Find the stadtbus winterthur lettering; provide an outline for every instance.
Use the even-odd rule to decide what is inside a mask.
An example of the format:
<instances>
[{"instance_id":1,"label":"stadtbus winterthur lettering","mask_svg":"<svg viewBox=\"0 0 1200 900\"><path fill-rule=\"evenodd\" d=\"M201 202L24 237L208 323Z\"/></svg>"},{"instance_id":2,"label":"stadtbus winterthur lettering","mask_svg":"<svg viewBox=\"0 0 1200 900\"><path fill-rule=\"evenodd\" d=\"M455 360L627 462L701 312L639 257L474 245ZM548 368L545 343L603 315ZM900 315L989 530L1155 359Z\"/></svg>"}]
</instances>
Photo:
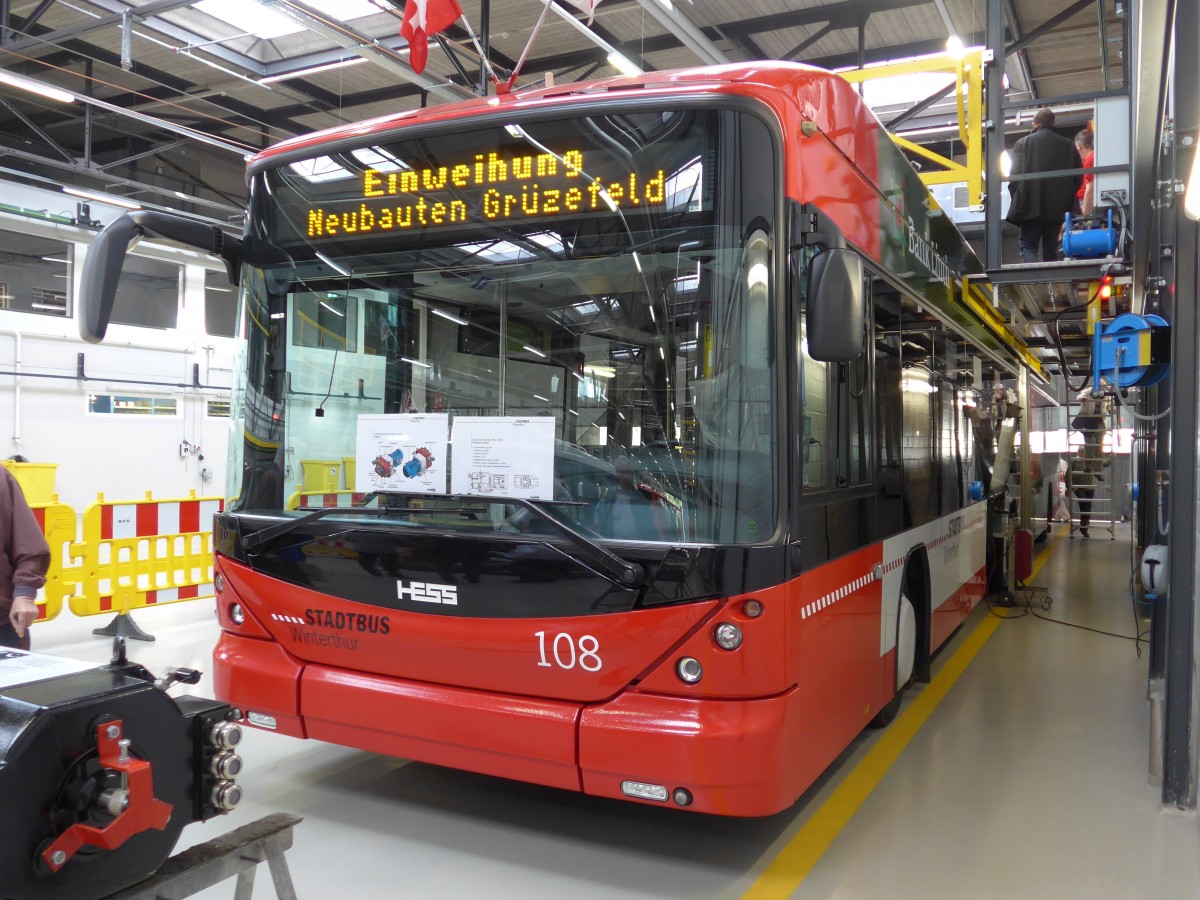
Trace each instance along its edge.
<instances>
[{"instance_id":1,"label":"stadtbus winterthur lettering","mask_svg":"<svg viewBox=\"0 0 1200 900\"><path fill-rule=\"evenodd\" d=\"M476 154L470 163L387 172L367 168L362 179L362 197L356 210L334 211L319 206L307 209L307 235L311 238L426 228L467 221L472 210L478 219L496 221L633 207L665 204L665 173L661 169L646 178L633 171L614 180L601 180L586 174L583 151L569 150L560 155L551 153L505 158L493 152ZM457 189L471 189L470 201L452 195L440 200L435 195ZM404 202L380 204L379 199L404 198Z\"/></svg>"}]
</instances>

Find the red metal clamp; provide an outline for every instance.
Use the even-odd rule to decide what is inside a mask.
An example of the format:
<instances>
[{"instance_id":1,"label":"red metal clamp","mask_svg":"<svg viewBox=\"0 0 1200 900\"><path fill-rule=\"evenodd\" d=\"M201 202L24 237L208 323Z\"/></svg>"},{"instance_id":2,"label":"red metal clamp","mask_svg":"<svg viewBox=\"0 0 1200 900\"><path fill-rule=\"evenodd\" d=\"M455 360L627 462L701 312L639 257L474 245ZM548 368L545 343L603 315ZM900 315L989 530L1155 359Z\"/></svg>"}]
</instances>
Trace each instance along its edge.
<instances>
[{"instance_id":1,"label":"red metal clamp","mask_svg":"<svg viewBox=\"0 0 1200 900\"><path fill-rule=\"evenodd\" d=\"M77 823L68 828L41 853L42 861L51 872L56 872L85 844L112 851L119 848L131 837L149 829L162 830L168 825L173 806L153 797L153 779L150 762L130 757L128 739L123 738L123 724L121 719L100 724L97 728L97 744L100 764L106 769L121 774L121 788L105 791L100 799L104 808L116 817L106 825L98 827Z\"/></svg>"}]
</instances>

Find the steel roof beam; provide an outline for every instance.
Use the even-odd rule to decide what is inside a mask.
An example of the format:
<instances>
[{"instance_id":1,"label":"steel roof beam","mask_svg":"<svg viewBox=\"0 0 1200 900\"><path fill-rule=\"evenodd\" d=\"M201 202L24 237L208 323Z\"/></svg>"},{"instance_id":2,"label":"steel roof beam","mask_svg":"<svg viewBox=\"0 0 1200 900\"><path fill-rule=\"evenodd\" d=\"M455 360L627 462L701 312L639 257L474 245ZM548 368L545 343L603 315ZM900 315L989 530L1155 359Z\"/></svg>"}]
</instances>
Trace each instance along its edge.
<instances>
[{"instance_id":1,"label":"steel roof beam","mask_svg":"<svg viewBox=\"0 0 1200 900\"><path fill-rule=\"evenodd\" d=\"M310 130L296 122L275 116L270 112L252 104L229 97L219 96L206 101L221 109L241 117L254 126L264 123L274 128L295 134ZM133 72L162 86L173 89L184 95L201 88L187 80L143 63L135 62ZM99 62L115 66L120 66L120 56L84 41L72 40L65 43L64 48L84 58L92 58Z\"/></svg>"},{"instance_id":2,"label":"steel roof beam","mask_svg":"<svg viewBox=\"0 0 1200 900\"><path fill-rule=\"evenodd\" d=\"M856 27L860 16L925 5L929 0L845 0L826 5L812 7L792 12L770 15L722 25L721 32L731 39L744 35L756 35L767 32L807 25L833 22ZM705 28L704 33L717 33L715 29Z\"/></svg>"},{"instance_id":3,"label":"steel roof beam","mask_svg":"<svg viewBox=\"0 0 1200 900\"><path fill-rule=\"evenodd\" d=\"M55 0L41 0L41 2L29 15L24 18L23 28L27 29L38 21L43 14L52 6Z\"/></svg>"},{"instance_id":4,"label":"steel roof beam","mask_svg":"<svg viewBox=\"0 0 1200 900\"><path fill-rule=\"evenodd\" d=\"M831 32L843 27L836 23L828 23L781 56L781 60L788 61L793 60L797 57L804 51L827 35Z\"/></svg>"},{"instance_id":5,"label":"steel roof beam","mask_svg":"<svg viewBox=\"0 0 1200 900\"><path fill-rule=\"evenodd\" d=\"M297 0L261 0L261 4L315 33L363 57L380 65L391 73L429 92L448 100L458 100L476 96L469 89L449 81L443 82L426 75L416 73L405 59L396 52L376 43L365 34L340 21L331 19L318 11Z\"/></svg>"},{"instance_id":6,"label":"steel roof beam","mask_svg":"<svg viewBox=\"0 0 1200 900\"><path fill-rule=\"evenodd\" d=\"M665 7L657 0L637 0L642 9L670 33L676 35L681 43L693 52L704 64L724 64L731 61L698 26L671 4Z\"/></svg>"},{"instance_id":7,"label":"steel roof beam","mask_svg":"<svg viewBox=\"0 0 1200 900\"><path fill-rule=\"evenodd\" d=\"M203 51L231 65L240 67L251 73L253 77L260 77L264 64L254 58L216 43L209 43L210 39L182 27L171 24L160 18L155 14L172 11L164 5L174 3L180 8L193 5L196 0L156 0L165 6L161 9L155 9L156 2L132 9L133 14L147 27L178 42L185 47L204 43ZM119 21L121 12L128 8L117 0L88 0L89 3L114 13Z\"/></svg>"},{"instance_id":8,"label":"steel roof beam","mask_svg":"<svg viewBox=\"0 0 1200 900\"><path fill-rule=\"evenodd\" d=\"M149 192L178 200L172 189L163 188L89 169L81 162L73 163L51 159L0 144L0 153L6 156L48 166L57 169L81 175L101 181L108 185L127 187ZM234 214L241 214L245 210L199 197L188 197L188 202Z\"/></svg>"},{"instance_id":9,"label":"steel roof beam","mask_svg":"<svg viewBox=\"0 0 1200 900\"><path fill-rule=\"evenodd\" d=\"M109 15L94 18L82 23L56 30L47 29L36 35L24 37L6 44L4 49L16 52L37 48L48 43L54 44L114 25L121 26L126 13L140 19L160 13L192 6L197 0L156 0L139 8L103 0L92 0L97 7L113 10ZM19 28L13 26L14 30L27 31L37 22L34 14L25 19ZM36 16L41 14L35 9Z\"/></svg>"},{"instance_id":10,"label":"steel roof beam","mask_svg":"<svg viewBox=\"0 0 1200 900\"><path fill-rule=\"evenodd\" d=\"M99 164L98 169L102 171L122 165L127 165L146 157L170 151L188 143L185 139L180 139L165 145L155 145L151 149L116 160Z\"/></svg>"}]
</instances>

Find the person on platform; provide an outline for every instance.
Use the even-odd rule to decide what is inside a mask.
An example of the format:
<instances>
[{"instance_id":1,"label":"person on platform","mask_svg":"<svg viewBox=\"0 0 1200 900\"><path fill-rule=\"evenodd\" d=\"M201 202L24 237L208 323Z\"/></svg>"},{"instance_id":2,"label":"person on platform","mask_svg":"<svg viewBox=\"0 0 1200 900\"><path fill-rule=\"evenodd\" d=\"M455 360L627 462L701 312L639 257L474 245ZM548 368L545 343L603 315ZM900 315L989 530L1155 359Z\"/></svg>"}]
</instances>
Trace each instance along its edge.
<instances>
[{"instance_id":1,"label":"person on platform","mask_svg":"<svg viewBox=\"0 0 1200 900\"><path fill-rule=\"evenodd\" d=\"M29 649L29 628L38 615L38 608L35 601L38 590L44 585L50 561L50 550L42 530L27 502L20 486L7 468L0 468L0 535L3 539L3 552L0 556L0 646L22 649Z\"/></svg>"},{"instance_id":2,"label":"person on platform","mask_svg":"<svg viewBox=\"0 0 1200 900\"><path fill-rule=\"evenodd\" d=\"M1005 220L1020 227L1020 250L1022 263L1036 263L1040 260L1052 262L1058 259L1059 235L1067 213L1075 210L1076 194L1082 183L1081 175L1075 174L1009 182L1011 203ZM1055 114L1051 109L1043 107L1035 114L1032 132L1018 141L1013 150L1012 176L1081 168L1082 161L1073 141L1054 132Z\"/></svg>"},{"instance_id":3,"label":"person on platform","mask_svg":"<svg viewBox=\"0 0 1200 900\"><path fill-rule=\"evenodd\" d=\"M1095 183L1094 174L1089 173L1082 176L1082 183L1076 194L1080 215L1089 216L1093 214L1095 206ZM1075 138L1076 147L1082 158L1082 165L1085 169L1095 166L1094 139L1090 128L1085 128L1078 133Z\"/></svg>"}]
</instances>

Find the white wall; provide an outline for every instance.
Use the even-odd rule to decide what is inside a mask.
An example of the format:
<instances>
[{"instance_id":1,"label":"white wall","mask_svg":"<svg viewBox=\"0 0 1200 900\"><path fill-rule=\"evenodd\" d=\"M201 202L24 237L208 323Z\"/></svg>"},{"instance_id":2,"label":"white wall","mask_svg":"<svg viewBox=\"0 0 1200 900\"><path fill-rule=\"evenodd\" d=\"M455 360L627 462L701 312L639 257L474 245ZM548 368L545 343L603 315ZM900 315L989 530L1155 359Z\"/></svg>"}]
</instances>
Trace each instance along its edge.
<instances>
[{"instance_id":1,"label":"white wall","mask_svg":"<svg viewBox=\"0 0 1200 900\"><path fill-rule=\"evenodd\" d=\"M183 266L177 328L163 330L112 324L103 345L88 344L79 338L77 300L72 303L75 320L0 309L0 372L21 374L0 374L0 459L19 454L34 462L57 463L57 490L61 501L81 512L102 492L110 499L141 498L147 490L162 498L186 496L194 488L199 495L223 494L230 419L205 416L208 400L229 401L229 390L200 390L176 385L192 385L194 364L198 364L200 384L228 387L232 382L236 342L204 333L204 270L224 270L221 264L202 254L165 247L138 247L140 253ZM88 395L96 393L176 398L178 414L174 417L89 414ZM0 230L40 234L74 244L74 298L88 245L95 232L0 213ZM41 203L25 187L18 205L57 213L63 197L46 191ZM204 459L193 453L179 454L183 440L200 447ZM86 382L75 378L79 353L83 353ZM113 379L159 382L167 386L122 383ZM201 477L201 469L209 469L210 481Z\"/></svg>"}]
</instances>

